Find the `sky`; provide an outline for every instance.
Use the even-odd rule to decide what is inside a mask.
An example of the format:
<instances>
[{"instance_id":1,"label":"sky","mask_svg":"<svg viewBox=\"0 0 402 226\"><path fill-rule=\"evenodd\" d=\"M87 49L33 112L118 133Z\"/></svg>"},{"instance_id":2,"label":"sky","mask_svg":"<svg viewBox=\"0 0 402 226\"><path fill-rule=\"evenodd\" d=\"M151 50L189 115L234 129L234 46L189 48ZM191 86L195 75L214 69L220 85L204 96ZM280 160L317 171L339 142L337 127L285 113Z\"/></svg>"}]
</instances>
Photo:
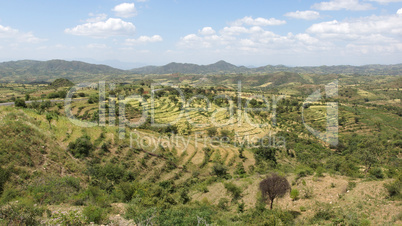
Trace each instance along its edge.
<instances>
[{"instance_id":1,"label":"sky","mask_svg":"<svg viewBox=\"0 0 402 226\"><path fill-rule=\"evenodd\" d=\"M251 66L273 65L302 66L337 65L391 64L402 63L402 0L239 0L87 0L83 1L71 0L0 0L0 62L25 59L40 60L62 59L69 60L80 60L92 63L102 63L126 69L147 65L163 65L171 62L209 64L222 60L238 65Z\"/></svg>"}]
</instances>

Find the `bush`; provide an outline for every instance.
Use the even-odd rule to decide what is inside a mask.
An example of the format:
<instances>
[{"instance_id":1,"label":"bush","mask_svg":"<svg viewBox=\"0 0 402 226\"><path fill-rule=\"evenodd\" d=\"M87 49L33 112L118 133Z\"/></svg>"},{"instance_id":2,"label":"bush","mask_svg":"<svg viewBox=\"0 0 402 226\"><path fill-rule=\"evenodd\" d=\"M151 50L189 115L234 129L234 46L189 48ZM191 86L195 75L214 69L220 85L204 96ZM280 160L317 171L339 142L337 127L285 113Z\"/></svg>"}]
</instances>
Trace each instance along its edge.
<instances>
[{"instance_id":1,"label":"bush","mask_svg":"<svg viewBox=\"0 0 402 226\"><path fill-rule=\"evenodd\" d=\"M11 201L17 197L18 197L21 192L22 191L18 191L14 186L9 186L5 188L2 195L1 196L1 202L3 203L7 203Z\"/></svg>"},{"instance_id":2,"label":"bush","mask_svg":"<svg viewBox=\"0 0 402 226\"><path fill-rule=\"evenodd\" d=\"M43 208L37 207L29 200L22 200L21 202L17 203L12 203L1 208L0 209L0 216L3 221L0 223L6 223L3 225L40 225L40 221L36 219L39 217L44 213L45 209Z\"/></svg>"},{"instance_id":3,"label":"bush","mask_svg":"<svg viewBox=\"0 0 402 226\"><path fill-rule=\"evenodd\" d=\"M3 169L0 165L0 196L3 192L5 183L8 181L10 175L8 170L7 169Z\"/></svg>"},{"instance_id":4,"label":"bush","mask_svg":"<svg viewBox=\"0 0 402 226\"><path fill-rule=\"evenodd\" d=\"M238 200L241 196L242 191L241 190L239 187L234 184L230 182L231 183L224 183L224 187L227 189L228 193L230 193L232 195L233 201L234 201Z\"/></svg>"},{"instance_id":5,"label":"bush","mask_svg":"<svg viewBox=\"0 0 402 226\"><path fill-rule=\"evenodd\" d=\"M100 102L99 101L99 96L94 94L92 96L91 94L88 100L88 103L91 104Z\"/></svg>"},{"instance_id":6,"label":"bush","mask_svg":"<svg viewBox=\"0 0 402 226\"><path fill-rule=\"evenodd\" d=\"M330 206L326 205L319 208L321 209L318 210L310 221L310 223L315 224L323 220L329 220L335 217L336 216L335 213Z\"/></svg>"},{"instance_id":7,"label":"bush","mask_svg":"<svg viewBox=\"0 0 402 226\"><path fill-rule=\"evenodd\" d=\"M371 175L378 179L382 179L384 178L384 174L381 168L377 167L375 167L371 169L370 168L369 172Z\"/></svg>"},{"instance_id":8,"label":"bush","mask_svg":"<svg viewBox=\"0 0 402 226\"><path fill-rule=\"evenodd\" d=\"M91 141L90 142L90 138L88 135L84 135L76 140L75 142L70 142L68 146L69 151L75 156L73 157L80 158L87 157L89 154L94 148L94 147Z\"/></svg>"},{"instance_id":9,"label":"bush","mask_svg":"<svg viewBox=\"0 0 402 226\"><path fill-rule=\"evenodd\" d=\"M245 169L244 168L243 163L240 162L236 165L235 174L241 175L245 175L246 173Z\"/></svg>"},{"instance_id":10,"label":"bush","mask_svg":"<svg viewBox=\"0 0 402 226\"><path fill-rule=\"evenodd\" d=\"M227 175L227 167L221 164L218 163L214 165L212 169L212 174L217 176L219 177L223 177L224 179Z\"/></svg>"},{"instance_id":11,"label":"bush","mask_svg":"<svg viewBox=\"0 0 402 226\"><path fill-rule=\"evenodd\" d=\"M24 100L19 98L15 100L15 106L18 107L26 108L27 106Z\"/></svg>"},{"instance_id":12,"label":"bush","mask_svg":"<svg viewBox=\"0 0 402 226\"><path fill-rule=\"evenodd\" d=\"M400 179L400 178L393 182L384 184L384 186L386 189L388 193L389 198L393 199L397 199L398 200L402 199L401 191L402 187L402 183Z\"/></svg>"},{"instance_id":13,"label":"bush","mask_svg":"<svg viewBox=\"0 0 402 226\"><path fill-rule=\"evenodd\" d=\"M243 213L245 209L245 204L246 203L242 202L238 204L237 210L239 213Z\"/></svg>"},{"instance_id":14,"label":"bush","mask_svg":"<svg viewBox=\"0 0 402 226\"><path fill-rule=\"evenodd\" d=\"M228 211L228 206L229 200L226 198L221 198L219 201L217 207L218 205L218 209L219 208L226 211L227 209Z\"/></svg>"},{"instance_id":15,"label":"bush","mask_svg":"<svg viewBox=\"0 0 402 226\"><path fill-rule=\"evenodd\" d=\"M303 198L308 199L313 197L313 188L311 187L306 186L303 190Z\"/></svg>"},{"instance_id":16,"label":"bush","mask_svg":"<svg viewBox=\"0 0 402 226\"><path fill-rule=\"evenodd\" d=\"M118 187L119 187L119 191L121 192L122 196L122 200L123 202L127 202L131 201L132 198L135 192L135 188L134 187L131 183L127 182L123 182L121 183L120 183Z\"/></svg>"},{"instance_id":17,"label":"bush","mask_svg":"<svg viewBox=\"0 0 402 226\"><path fill-rule=\"evenodd\" d=\"M209 137L213 137L217 135L218 131L217 133L217 128L216 127L212 127L207 129L207 133Z\"/></svg>"},{"instance_id":18,"label":"bush","mask_svg":"<svg viewBox=\"0 0 402 226\"><path fill-rule=\"evenodd\" d=\"M310 168L302 168L304 169L299 169L297 172L296 181L301 178L306 177L306 176L311 175L313 174L313 170Z\"/></svg>"},{"instance_id":19,"label":"bush","mask_svg":"<svg viewBox=\"0 0 402 226\"><path fill-rule=\"evenodd\" d=\"M29 185L29 190L33 196L36 202L46 204L58 204L65 201L70 197L78 193L80 189L80 183L79 179L72 177L68 177L56 178L40 178L36 181L30 186Z\"/></svg>"},{"instance_id":20,"label":"bush","mask_svg":"<svg viewBox=\"0 0 402 226\"><path fill-rule=\"evenodd\" d=\"M277 163L276 156L275 158L276 149L272 148L263 147L259 147L259 148L254 149L254 155L256 162L257 165L263 162L267 162L274 167Z\"/></svg>"},{"instance_id":21,"label":"bush","mask_svg":"<svg viewBox=\"0 0 402 226\"><path fill-rule=\"evenodd\" d=\"M316 176L319 177L323 177L324 175L323 174L324 170L323 167L318 167L316 170Z\"/></svg>"},{"instance_id":22,"label":"bush","mask_svg":"<svg viewBox=\"0 0 402 226\"><path fill-rule=\"evenodd\" d=\"M210 192L209 191L207 187L207 185L203 184L205 185L201 185L201 188L200 186L199 191L203 192L204 193Z\"/></svg>"},{"instance_id":23,"label":"bush","mask_svg":"<svg viewBox=\"0 0 402 226\"><path fill-rule=\"evenodd\" d=\"M299 199L299 191L296 189L291 189L290 194L290 196L292 200L296 200Z\"/></svg>"},{"instance_id":24,"label":"bush","mask_svg":"<svg viewBox=\"0 0 402 226\"><path fill-rule=\"evenodd\" d=\"M106 214L102 208L95 206L88 206L83 209L83 214L87 219L86 218L87 223L93 222L96 224L101 224L106 218Z\"/></svg>"},{"instance_id":25,"label":"bush","mask_svg":"<svg viewBox=\"0 0 402 226\"><path fill-rule=\"evenodd\" d=\"M85 225L85 220L83 216L76 210L75 211L63 212L56 212L52 214L51 215L51 219L48 221L49 225L64 225L68 226L71 225L78 226ZM50 216L48 212L48 217Z\"/></svg>"},{"instance_id":26,"label":"bush","mask_svg":"<svg viewBox=\"0 0 402 226\"><path fill-rule=\"evenodd\" d=\"M350 190L349 191L356 187L356 182L348 182L348 184L346 188L346 190Z\"/></svg>"},{"instance_id":27,"label":"bush","mask_svg":"<svg viewBox=\"0 0 402 226\"><path fill-rule=\"evenodd\" d=\"M132 205L128 205L126 212L126 218L133 219L136 225L207 225L211 224L211 219L215 212L209 205L205 204L200 204L196 206L176 206L172 208L164 209L158 207L144 208L138 208L138 206Z\"/></svg>"}]
</instances>

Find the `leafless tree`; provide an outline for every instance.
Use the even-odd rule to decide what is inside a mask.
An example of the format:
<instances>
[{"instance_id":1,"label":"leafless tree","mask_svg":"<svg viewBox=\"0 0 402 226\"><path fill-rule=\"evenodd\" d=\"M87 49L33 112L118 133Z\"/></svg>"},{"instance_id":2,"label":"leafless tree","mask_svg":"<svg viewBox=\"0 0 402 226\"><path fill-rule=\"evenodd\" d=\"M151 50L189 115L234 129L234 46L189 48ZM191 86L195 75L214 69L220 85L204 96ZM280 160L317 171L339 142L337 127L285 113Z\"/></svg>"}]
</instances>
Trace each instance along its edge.
<instances>
[{"instance_id":1,"label":"leafless tree","mask_svg":"<svg viewBox=\"0 0 402 226\"><path fill-rule=\"evenodd\" d=\"M274 199L277 198L283 197L291 188L289 183L285 177L282 177L276 174L277 173L273 173L269 175L268 174L267 178L260 182L259 187L263 197L265 200L270 201L270 209L272 209Z\"/></svg>"}]
</instances>

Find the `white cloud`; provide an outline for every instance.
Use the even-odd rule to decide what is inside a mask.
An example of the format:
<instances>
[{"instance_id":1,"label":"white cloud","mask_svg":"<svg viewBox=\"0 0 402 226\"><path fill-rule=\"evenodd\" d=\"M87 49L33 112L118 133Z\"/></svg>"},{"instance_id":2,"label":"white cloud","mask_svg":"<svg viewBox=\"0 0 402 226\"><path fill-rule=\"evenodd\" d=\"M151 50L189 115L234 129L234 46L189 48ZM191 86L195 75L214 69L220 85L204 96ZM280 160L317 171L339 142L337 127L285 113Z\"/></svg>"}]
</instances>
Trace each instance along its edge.
<instances>
[{"instance_id":1,"label":"white cloud","mask_svg":"<svg viewBox=\"0 0 402 226\"><path fill-rule=\"evenodd\" d=\"M397 15L402 15L402 8L397 11Z\"/></svg>"},{"instance_id":2,"label":"white cloud","mask_svg":"<svg viewBox=\"0 0 402 226\"><path fill-rule=\"evenodd\" d=\"M289 12L285 14L285 16L297 19L311 20L318 19L320 16L319 12L309 10L305 11L301 11L297 10L296 12Z\"/></svg>"},{"instance_id":3,"label":"white cloud","mask_svg":"<svg viewBox=\"0 0 402 226\"><path fill-rule=\"evenodd\" d=\"M294 37L298 40L310 45L312 45L316 43L319 43L319 40L316 38L312 37L308 34L298 34Z\"/></svg>"},{"instance_id":4,"label":"white cloud","mask_svg":"<svg viewBox=\"0 0 402 226\"><path fill-rule=\"evenodd\" d=\"M322 43L316 38L312 37L308 34L300 34L294 35L290 33L285 36L280 35L268 30L266 30L259 26L255 26L248 28L240 26L233 26L229 27L225 27L219 31L219 34L208 36L190 34L182 37L178 43L178 46L183 48L198 49L208 49L216 51L241 51L244 53L265 53L273 51L286 49L289 51L302 51L301 49L309 48L314 49L325 47L326 43Z\"/></svg>"},{"instance_id":5,"label":"white cloud","mask_svg":"<svg viewBox=\"0 0 402 226\"><path fill-rule=\"evenodd\" d=\"M126 35L130 35L134 34L136 29L134 25L130 22L126 22L118 18L110 18L103 22L103 21L91 23L87 23L77 26L73 28L69 28L65 29L65 33L81 36L104 37L117 36Z\"/></svg>"},{"instance_id":6,"label":"white cloud","mask_svg":"<svg viewBox=\"0 0 402 226\"><path fill-rule=\"evenodd\" d=\"M88 44L87 47L87 48L92 49L103 49L108 48L106 44L90 43L92 44Z\"/></svg>"},{"instance_id":7,"label":"white cloud","mask_svg":"<svg viewBox=\"0 0 402 226\"><path fill-rule=\"evenodd\" d=\"M254 19L251 17L246 16L245 18L239 19L235 21L230 25L235 26L240 26L244 25L255 26L260 26L279 25L286 24L286 21L273 18L268 19L260 17Z\"/></svg>"},{"instance_id":8,"label":"white cloud","mask_svg":"<svg viewBox=\"0 0 402 226\"><path fill-rule=\"evenodd\" d=\"M250 31L246 28L241 26L231 26L229 27L224 27L223 30L219 31L224 35L232 36L234 35L238 35L243 33L247 33Z\"/></svg>"},{"instance_id":9,"label":"white cloud","mask_svg":"<svg viewBox=\"0 0 402 226\"><path fill-rule=\"evenodd\" d=\"M368 3L360 3L359 0L332 0L328 2L324 2L316 3L311 7L318 10L348 10L355 11L370 10L375 8L370 4Z\"/></svg>"},{"instance_id":10,"label":"white cloud","mask_svg":"<svg viewBox=\"0 0 402 226\"><path fill-rule=\"evenodd\" d=\"M111 10L115 12L116 16L120 17L127 18L133 17L137 15L137 11L134 3L123 3L114 7L114 8Z\"/></svg>"},{"instance_id":11,"label":"white cloud","mask_svg":"<svg viewBox=\"0 0 402 226\"><path fill-rule=\"evenodd\" d=\"M363 35L372 34L383 34L402 35L402 22L401 18L397 15L391 15L389 16L372 16L351 20L340 22L336 20L314 24L307 29L307 32L312 33L323 36L344 37L358 37Z\"/></svg>"},{"instance_id":12,"label":"white cloud","mask_svg":"<svg viewBox=\"0 0 402 226\"><path fill-rule=\"evenodd\" d=\"M231 26L223 27L212 35L204 35L204 28L195 33L181 37L177 45L181 49L192 49L201 55L210 56L224 56L225 54L230 58L237 55L242 57L249 56L254 59L258 59L257 55L264 59L271 58L276 60L275 56L279 57L282 56L288 59L296 59L295 57L300 55L307 56L320 62L323 60L332 64L341 62L346 63L340 59L359 59L366 54L372 59L379 60L381 55L387 59L392 55L399 54L402 50L402 24L401 15L397 14L382 16L371 16L359 18L346 19L342 21L335 20L318 23L312 25L304 32L295 34L289 33L286 35L278 34L262 26L246 26L247 22L237 23L232 23Z\"/></svg>"},{"instance_id":13,"label":"white cloud","mask_svg":"<svg viewBox=\"0 0 402 226\"><path fill-rule=\"evenodd\" d=\"M386 4L396 2L402 2L402 0L370 0L368 1L377 2L381 4Z\"/></svg>"},{"instance_id":14,"label":"white cloud","mask_svg":"<svg viewBox=\"0 0 402 226\"><path fill-rule=\"evenodd\" d=\"M16 36L19 32L19 31L10 27L5 27L1 25L0 26L0 38L8 38Z\"/></svg>"},{"instance_id":15,"label":"white cloud","mask_svg":"<svg viewBox=\"0 0 402 226\"><path fill-rule=\"evenodd\" d=\"M87 19L86 22L90 23L94 23L106 20L107 18L107 14L95 14L91 13L88 15L92 18Z\"/></svg>"},{"instance_id":16,"label":"white cloud","mask_svg":"<svg viewBox=\"0 0 402 226\"><path fill-rule=\"evenodd\" d=\"M328 41L347 51L351 51L353 53L367 54L368 53L387 53L401 51L402 47L402 42L400 37L402 36L402 21L400 15L389 15L387 16L370 16L351 20L351 19L340 22L336 20L314 24L307 29L308 33L315 36L322 41Z\"/></svg>"},{"instance_id":17,"label":"white cloud","mask_svg":"<svg viewBox=\"0 0 402 226\"><path fill-rule=\"evenodd\" d=\"M18 42L33 43L37 43L41 42L46 41L46 39L42 39L35 36L30 32L25 32L27 33L21 32L17 29L0 25L0 39L7 39L14 40Z\"/></svg>"},{"instance_id":18,"label":"white cloud","mask_svg":"<svg viewBox=\"0 0 402 226\"><path fill-rule=\"evenodd\" d=\"M138 2L147 2L149 0L135 0Z\"/></svg>"},{"instance_id":19,"label":"white cloud","mask_svg":"<svg viewBox=\"0 0 402 226\"><path fill-rule=\"evenodd\" d=\"M202 35L212 35L216 33L215 30L212 29L212 27L204 27L201 31L200 29L198 33Z\"/></svg>"},{"instance_id":20,"label":"white cloud","mask_svg":"<svg viewBox=\"0 0 402 226\"><path fill-rule=\"evenodd\" d=\"M163 41L163 38L159 35L154 35L150 37L148 36L141 36L137 39L126 39L125 41L125 45L133 45L146 43L150 43L159 42Z\"/></svg>"}]
</instances>

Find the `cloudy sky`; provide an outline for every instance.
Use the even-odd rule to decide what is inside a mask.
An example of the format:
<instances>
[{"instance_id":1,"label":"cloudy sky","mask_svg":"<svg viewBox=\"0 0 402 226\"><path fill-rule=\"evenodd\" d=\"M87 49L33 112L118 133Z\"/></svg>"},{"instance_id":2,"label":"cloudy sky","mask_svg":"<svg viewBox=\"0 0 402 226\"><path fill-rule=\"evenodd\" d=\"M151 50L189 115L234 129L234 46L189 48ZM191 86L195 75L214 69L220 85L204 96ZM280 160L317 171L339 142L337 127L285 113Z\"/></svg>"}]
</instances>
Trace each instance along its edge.
<instances>
[{"instance_id":1,"label":"cloudy sky","mask_svg":"<svg viewBox=\"0 0 402 226\"><path fill-rule=\"evenodd\" d=\"M107 62L117 67L121 61L126 63L124 67L142 65L161 65L173 62L208 64L223 60L238 65L254 66L282 64L292 66L334 65L345 64L353 65L402 63L402 0L249 0L113 0L57 0L0 0L0 61L27 59L44 60L55 59L82 60L90 62Z\"/></svg>"}]
</instances>

